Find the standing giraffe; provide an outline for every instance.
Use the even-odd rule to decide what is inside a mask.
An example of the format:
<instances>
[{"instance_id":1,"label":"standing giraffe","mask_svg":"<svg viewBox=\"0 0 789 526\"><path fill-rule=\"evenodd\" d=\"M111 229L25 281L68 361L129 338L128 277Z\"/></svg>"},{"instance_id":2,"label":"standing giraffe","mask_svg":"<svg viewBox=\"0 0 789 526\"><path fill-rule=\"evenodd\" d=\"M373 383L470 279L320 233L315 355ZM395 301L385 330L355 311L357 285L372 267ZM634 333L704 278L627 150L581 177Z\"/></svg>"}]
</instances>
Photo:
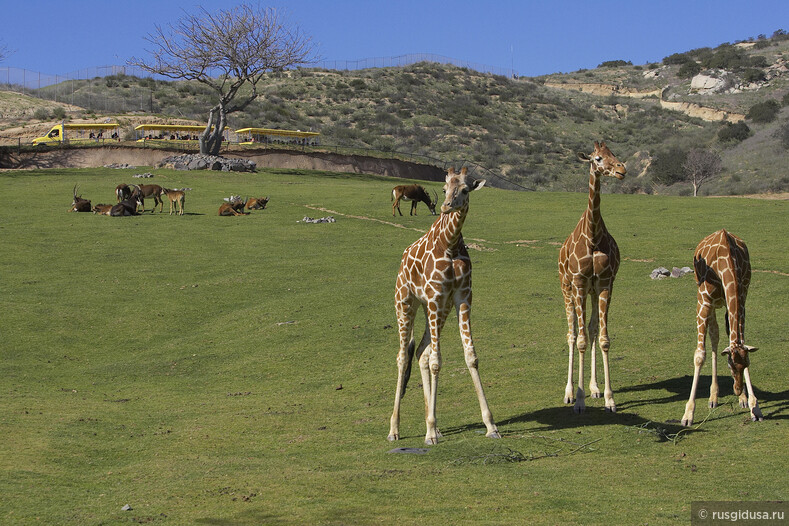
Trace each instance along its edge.
<instances>
[{"instance_id":1,"label":"standing giraffe","mask_svg":"<svg viewBox=\"0 0 789 526\"><path fill-rule=\"evenodd\" d=\"M613 237L608 233L600 212L600 181L604 175L622 180L626 173L625 165L617 159L604 142L594 142L594 150L591 156L580 152L576 155L581 161L590 163L589 196L588 206L574 230L562 245L559 256L558 263L568 325L567 339L569 350L568 378L564 399L565 403L573 403L573 360L576 343L579 352L578 367L578 388L575 394L574 412L581 413L585 410L585 394L583 388L584 355L587 345L585 318L587 295L591 295L591 310L588 340L591 344L591 377L589 387L592 398L600 398L600 393L596 379L596 367L594 341L599 322L599 347L602 353L605 384L605 411L616 412L610 381L608 353L610 345L607 328L607 316L614 279L620 262L619 249Z\"/></svg>"},{"instance_id":2,"label":"standing giraffe","mask_svg":"<svg viewBox=\"0 0 789 526\"><path fill-rule=\"evenodd\" d=\"M420 366L425 400L426 420L426 445L436 444L440 435L436 427L436 408L438 376L441 367L440 334L446 318L454 305L456 309L466 362L478 397L488 437L500 438L486 400L478 371L478 360L473 344L470 326L470 315L472 299L471 280L471 262L461 232L468 210L468 192L481 188L486 180L472 180L464 167L458 175L452 167L447 174L444 187L445 199L441 207L441 214L429 231L404 251L396 282L395 301L400 343L397 359L398 378L388 440L393 441L399 439L400 405L410 374L412 360L415 354ZM416 351L412 335L415 316L420 305L424 306L426 318L426 330Z\"/></svg>"},{"instance_id":3,"label":"standing giraffe","mask_svg":"<svg viewBox=\"0 0 789 526\"><path fill-rule=\"evenodd\" d=\"M734 381L734 393L739 396L741 408L749 407L752 421L764 420L750 380L749 369L749 353L758 349L744 345L745 303L751 276L748 248L742 240L724 230L720 230L702 239L694 254L694 270L698 286L697 305L697 346L694 356L694 376L690 395L682 421L683 426L692 426L695 407L695 399L700 370L706 358L705 340L708 330L712 347L712 377L710 390L709 407L714 409L718 404L717 357L719 332L715 309L726 307L726 327L729 334L729 346L721 353L728 356L728 362ZM747 397L743 390L743 379L748 392Z\"/></svg>"}]
</instances>

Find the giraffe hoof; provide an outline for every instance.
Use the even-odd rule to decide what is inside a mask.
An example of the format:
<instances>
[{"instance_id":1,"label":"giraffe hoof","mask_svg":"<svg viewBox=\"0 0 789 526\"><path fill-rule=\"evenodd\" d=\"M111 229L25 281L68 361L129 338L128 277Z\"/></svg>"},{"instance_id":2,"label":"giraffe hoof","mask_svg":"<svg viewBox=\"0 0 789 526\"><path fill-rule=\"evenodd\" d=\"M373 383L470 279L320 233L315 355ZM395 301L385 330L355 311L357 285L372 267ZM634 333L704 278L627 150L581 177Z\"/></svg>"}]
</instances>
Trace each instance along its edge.
<instances>
[{"instance_id":1,"label":"giraffe hoof","mask_svg":"<svg viewBox=\"0 0 789 526\"><path fill-rule=\"evenodd\" d=\"M575 400L571 397L569 397L565 396L563 403L568 404L572 404L574 401Z\"/></svg>"},{"instance_id":2,"label":"giraffe hoof","mask_svg":"<svg viewBox=\"0 0 789 526\"><path fill-rule=\"evenodd\" d=\"M693 422L692 418L690 419L683 418L681 422L681 425L684 427L689 427L691 426Z\"/></svg>"},{"instance_id":3,"label":"giraffe hoof","mask_svg":"<svg viewBox=\"0 0 789 526\"><path fill-rule=\"evenodd\" d=\"M615 405L611 405L613 406L607 406L605 407L605 411L611 413L616 413L616 409Z\"/></svg>"},{"instance_id":4,"label":"giraffe hoof","mask_svg":"<svg viewBox=\"0 0 789 526\"><path fill-rule=\"evenodd\" d=\"M590 395L591 398L601 398L602 396L600 392L596 392L592 391Z\"/></svg>"},{"instance_id":5,"label":"giraffe hoof","mask_svg":"<svg viewBox=\"0 0 789 526\"><path fill-rule=\"evenodd\" d=\"M391 442L398 440L399 440L399 436L396 434L390 434L389 436L388 434L387 440Z\"/></svg>"},{"instance_id":6,"label":"giraffe hoof","mask_svg":"<svg viewBox=\"0 0 789 526\"><path fill-rule=\"evenodd\" d=\"M438 440L437 437L435 438L426 438L425 440L425 444L428 445L434 445L438 444Z\"/></svg>"},{"instance_id":7,"label":"giraffe hoof","mask_svg":"<svg viewBox=\"0 0 789 526\"><path fill-rule=\"evenodd\" d=\"M746 401L742 401L741 399L740 403L740 407L743 408L747 408L748 406L747 399Z\"/></svg>"},{"instance_id":8,"label":"giraffe hoof","mask_svg":"<svg viewBox=\"0 0 789 526\"><path fill-rule=\"evenodd\" d=\"M501 436L497 430L485 435L489 438L492 438L497 439L501 438Z\"/></svg>"},{"instance_id":9,"label":"giraffe hoof","mask_svg":"<svg viewBox=\"0 0 789 526\"><path fill-rule=\"evenodd\" d=\"M717 401L710 401L709 404L709 408L712 409L716 408L719 405Z\"/></svg>"}]
</instances>

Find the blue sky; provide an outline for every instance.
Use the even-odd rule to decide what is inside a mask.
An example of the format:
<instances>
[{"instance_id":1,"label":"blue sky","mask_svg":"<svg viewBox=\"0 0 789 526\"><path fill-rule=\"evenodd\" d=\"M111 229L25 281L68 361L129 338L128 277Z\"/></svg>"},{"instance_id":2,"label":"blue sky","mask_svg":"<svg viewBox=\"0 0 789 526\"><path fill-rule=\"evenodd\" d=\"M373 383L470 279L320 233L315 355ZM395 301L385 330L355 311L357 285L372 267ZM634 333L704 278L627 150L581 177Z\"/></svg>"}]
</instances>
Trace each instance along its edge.
<instances>
[{"instance_id":1,"label":"blue sky","mask_svg":"<svg viewBox=\"0 0 789 526\"><path fill-rule=\"evenodd\" d=\"M592 68L607 60L628 60L635 64L655 62L670 54L774 33L778 29L789 30L789 0L671 0L653 1L631 0L526 0L460 1L407 0L385 1L369 0L275 0L260 4L283 9L291 21L312 37L317 53L325 60L351 60L419 53L430 53L473 63L495 66L527 76ZM226 0L106 0L0 0L0 14L3 21L0 43L14 51L1 65L52 74L66 74L89 67L124 64L130 56L147 57L144 36L158 24L164 25L204 4L211 11L239 3Z\"/></svg>"}]
</instances>

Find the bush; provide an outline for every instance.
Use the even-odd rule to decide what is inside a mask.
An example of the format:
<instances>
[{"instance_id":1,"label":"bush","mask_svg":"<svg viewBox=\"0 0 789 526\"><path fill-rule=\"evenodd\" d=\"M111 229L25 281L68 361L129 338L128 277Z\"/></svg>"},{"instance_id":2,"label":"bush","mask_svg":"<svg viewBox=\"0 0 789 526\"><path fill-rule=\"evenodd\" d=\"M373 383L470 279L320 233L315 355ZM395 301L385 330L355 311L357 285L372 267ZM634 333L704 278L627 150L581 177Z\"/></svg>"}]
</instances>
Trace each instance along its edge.
<instances>
[{"instance_id":1,"label":"bush","mask_svg":"<svg viewBox=\"0 0 789 526\"><path fill-rule=\"evenodd\" d=\"M694 61L689 61L682 64L677 73L677 76L681 78L691 78L702 71L702 66Z\"/></svg>"},{"instance_id":2,"label":"bush","mask_svg":"<svg viewBox=\"0 0 789 526\"><path fill-rule=\"evenodd\" d=\"M783 148L789 150L789 123L785 123L779 127L776 131L774 135L780 142Z\"/></svg>"},{"instance_id":3,"label":"bush","mask_svg":"<svg viewBox=\"0 0 789 526\"><path fill-rule=\"evenodd\" d=\"M610 61L606 61L600 64L598 67L608 67L606 68L616 67L631 66L633 62L622 60L614 60Z\"/></svg>"},{"instance_id":4,"label":"bush","mask_svg":"<svg viewBox=\"0 0 789 526\"><path fill-rule=\"evenodd\" d=\"M37 119L41 121L46 121L50 120L51 116L48 109L44 108L38 108L33 114L33 118Z\"/></svg>"},{"instance_id":5,"label":"bush","mask_svg":"<svg viewBox=\"0 0 789 526\"><path fill-rule=\"evenodd\" d=\"M767 101L755 104L751 107L747 115L747 118L756 123L768 123L774 120L780 110L780 104L774 100L769 100Z\"/></svg>"},{"instance_id":6,"label":"bush","mask_svg":"<svg viewBox=\"0 0 789 526\"><path fill-rule=\"evenodd\" d=\"M750 83L753 82L760 82L766 80L766 74L763 70L754 68L749 68L744 71L742 76L743 80Z\"/></svg>"},{"instance_id":7,"label":"bush","mask_svg":"<svg viewBox=\"0 0 789 526\"><path fill-rule=\"evenodd\" d=\"M666 57L662 61L664 65L680 65L684 64L688 62L693 62L693 59L686 53L676 53Z\"/></svg>"},{"instance_id":8,"label":"bush","mask_svg":"<svg viewBox=\"0 0 789 526\"><path fill-rule=\"evenodd\" d=\"M687 157L687 151L677 147L673 147L664 151L658 152L654 157L649 169L649 173L654 182L669 186L684 179L684 170L682 166Z\"/></svg>"},{"instance_id":9,"label":"bush","mask_svg":"<svg viewBox=\"0 0 789 526\"><path fill-rule=\"evenodd\" d=\"M66 111L63 107L57 106L59 107L54 108L52 112L53 119L54 118L58 120L62 120L65 119L66 115Z\"/></svg>"},{"instance_id":10,"label":"bush","mask_svg":"<svg viewBox=\"0 0 789 526\"><path fill-rule=\"evenodd\" d=\"M718 131L718 139L722 142L736 141L739 142L745 140L750 136L751 132L746 123L742 121L734 124L728 122Z\"/></svg>"}]
</instances>

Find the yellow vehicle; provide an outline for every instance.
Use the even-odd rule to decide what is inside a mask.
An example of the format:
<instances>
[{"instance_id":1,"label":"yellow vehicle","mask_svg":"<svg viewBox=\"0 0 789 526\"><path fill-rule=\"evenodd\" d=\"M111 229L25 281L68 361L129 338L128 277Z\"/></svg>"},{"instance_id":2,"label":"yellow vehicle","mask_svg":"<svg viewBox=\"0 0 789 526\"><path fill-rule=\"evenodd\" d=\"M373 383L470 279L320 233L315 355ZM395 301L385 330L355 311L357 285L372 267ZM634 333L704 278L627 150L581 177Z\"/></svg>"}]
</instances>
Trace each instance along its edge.
<instances>
[{"instance_id":1,"label":"yellow vehicle","mask_svg":"<svg viewBox=\"0 0 789 526\"><path fill-rule=\"evenodd\" d=\"M239 144L243 145L272 144L285 144L306 145L313 146L318 145L317 137L321 134L317 132L306 132L298 130L286 130L262 128L243 128L235 131L239 138Z\"/></svg>"},{"instance_id":2,"label":"yellow vehicle","mask_svg":"<svg viewBox=\"0 0 789 526\"><path fill-rule=\"evenodd\" d=\"M197 142L199 136L205 129L205 125L178 125L156 124L142 124L135 127L137 142L159 141L166 142L179 142L192 141Z\"/></svg>"},{"instance_id":3,"label":"yellow vehicle","mask_svg":"<svg viewBox=\"0 0 789 526\"><path fill-rule=\"evenodd\" d=\"M91 123L69 124L63 123L53 126L45 136L39 137L33 140L32 144L38 146L58 145L66 143L71 144L81 144L86 143L101 142L105 140L119 140L119 127L118 123Z\"/></svg>"}]
</instances>

